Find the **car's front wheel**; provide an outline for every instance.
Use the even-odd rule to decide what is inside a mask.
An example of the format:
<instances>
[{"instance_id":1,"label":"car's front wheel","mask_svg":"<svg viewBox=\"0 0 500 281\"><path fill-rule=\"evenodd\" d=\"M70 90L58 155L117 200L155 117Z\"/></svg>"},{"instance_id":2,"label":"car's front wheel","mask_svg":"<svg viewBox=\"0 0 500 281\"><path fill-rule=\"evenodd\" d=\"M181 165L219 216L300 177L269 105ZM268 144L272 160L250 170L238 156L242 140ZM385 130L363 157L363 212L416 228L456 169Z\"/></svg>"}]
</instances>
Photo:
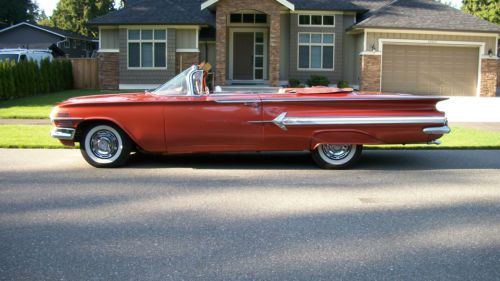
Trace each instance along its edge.
<instances>
[{"instance_id":1,"label":"car's front wheel","mask_svg":"<svg viewBox=\"0 0 500 281\"><path fill-rule=\"evenodd\" d=\"M343 144L321 144L312 152L312 156L317 165L325 169L346 169L352 167L359 159L361 155L362 149L362 145Z\"/></svg>"},{"instance_id":2,"label":"car's front wheel","mask_svg":"<svg viewBox=\"0 0 500 281\"><path fill-rule=\"evenodd\" d=\"M100 168L109 168L122 166L126 163L129 157L132 146L131 142L127 135L119 128L113 125L107 124L100 124L96 125L90 126L84 131L80 145L80 150L85 160L92 166Z\"/></svg>"}]
</instances>

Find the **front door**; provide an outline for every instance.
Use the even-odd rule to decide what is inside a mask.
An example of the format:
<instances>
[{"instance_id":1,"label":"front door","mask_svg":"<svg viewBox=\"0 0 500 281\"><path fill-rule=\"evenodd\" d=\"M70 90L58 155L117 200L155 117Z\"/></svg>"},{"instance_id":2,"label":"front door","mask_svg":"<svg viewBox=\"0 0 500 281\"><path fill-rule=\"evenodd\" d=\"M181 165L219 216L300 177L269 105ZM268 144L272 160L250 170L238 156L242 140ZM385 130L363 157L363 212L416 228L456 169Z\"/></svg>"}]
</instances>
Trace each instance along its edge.
<instances>
[{"instance_id":1,"label":"front door","mask_svg":"<svg viewBox=\"0 0 500 281\"><path fill-rule=\"evenodd\" d=\"M254 32L234 32L234 39L233 76L233 80L253 80L253 73Z\"/></svg>"},{"instance_id":2,"label":"front door","mask_svg":"<svg viewBox=\"0 0 500 281\"><path fill-rule=\"evenodd\" d=\"M237 82L254 81L261 82L267 79L267 31L264 29L249 29L239 28L237 29L232 29L230 37L232 47L230 50L230 80Z\"/></svg>"},{"instance_id":3,"label":"front door","mask_svg":"<svg viewBox=\"0 0 500 281\"><path fill-rule=\"evenodd\" d=\"M259 95L250 94L196 96L164 97L165 136L168 153L212 152L239 151L257 151L261 146L263 126L260 122L263 114Z\"/></svg>"}]
</instances>

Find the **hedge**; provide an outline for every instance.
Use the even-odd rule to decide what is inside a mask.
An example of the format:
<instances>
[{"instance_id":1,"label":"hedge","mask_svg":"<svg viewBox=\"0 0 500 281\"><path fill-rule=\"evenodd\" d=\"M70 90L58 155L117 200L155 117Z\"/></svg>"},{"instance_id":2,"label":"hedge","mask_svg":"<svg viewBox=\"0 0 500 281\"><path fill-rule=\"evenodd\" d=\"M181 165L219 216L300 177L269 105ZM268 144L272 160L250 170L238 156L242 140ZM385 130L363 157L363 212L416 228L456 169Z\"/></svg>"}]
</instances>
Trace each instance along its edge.
<instances>
[{"instance_id":1,"label":"hedge","mask_svg":"<svg viewBox=\"0 0 500 281\"><path fill-rule=\"evenodd\" d=\"M22 61L17 63L12 61L0 61L0 99L10 99L41 94L70 89L73 87L73 77L71 61L63 59L57 59L50 61L47 59L38 63L34 61Z\"/></svg>"}]
</instances>

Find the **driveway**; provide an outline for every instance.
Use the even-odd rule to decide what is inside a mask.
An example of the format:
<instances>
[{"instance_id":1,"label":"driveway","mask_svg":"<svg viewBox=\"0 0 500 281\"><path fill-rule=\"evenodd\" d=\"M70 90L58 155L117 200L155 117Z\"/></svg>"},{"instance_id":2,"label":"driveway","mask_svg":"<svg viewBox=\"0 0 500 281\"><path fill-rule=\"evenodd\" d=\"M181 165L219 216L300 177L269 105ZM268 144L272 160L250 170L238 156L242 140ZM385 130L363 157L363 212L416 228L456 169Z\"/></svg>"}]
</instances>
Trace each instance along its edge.
<instances>
[{"instance_id":1,"label":"driveway","mask_svg":"<svg viewBox=\"0 0 500 281\"><path fill-rule=\"evenodd\" d=\"M305 153L244 154L162 157L134 156L129 167L118 169L94 169L85 164L77 150L0 150L0 280L453 280L498 280L500 267L500 150L448 151L366 151L358 168L346 171L329 171L317 169Z\"/></svg>"}]
</instances>

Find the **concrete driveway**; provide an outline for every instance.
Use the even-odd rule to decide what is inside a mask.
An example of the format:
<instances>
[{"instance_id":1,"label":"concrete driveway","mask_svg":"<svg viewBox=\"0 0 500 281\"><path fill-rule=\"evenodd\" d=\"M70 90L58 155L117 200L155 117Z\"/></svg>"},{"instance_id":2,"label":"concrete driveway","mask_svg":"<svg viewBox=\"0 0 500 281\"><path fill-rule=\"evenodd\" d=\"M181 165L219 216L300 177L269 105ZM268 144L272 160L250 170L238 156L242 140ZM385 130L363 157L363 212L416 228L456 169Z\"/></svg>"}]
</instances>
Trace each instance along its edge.
<instances>
[{"instance_id":1,"label":"concrete driveway","mask_svg":"<svg viewBox=\"0 0 500 281\"><path fill-rule=\"evenodd\" d=\"M252 154L158 157L134 156L129 167L118 169L95 169L88 166L76 150L0 150L0 280L498 280L500 272L500 151L366 151L357 170L329 171L317 169L305 153Z\"/></svg>"}]
</instances>

